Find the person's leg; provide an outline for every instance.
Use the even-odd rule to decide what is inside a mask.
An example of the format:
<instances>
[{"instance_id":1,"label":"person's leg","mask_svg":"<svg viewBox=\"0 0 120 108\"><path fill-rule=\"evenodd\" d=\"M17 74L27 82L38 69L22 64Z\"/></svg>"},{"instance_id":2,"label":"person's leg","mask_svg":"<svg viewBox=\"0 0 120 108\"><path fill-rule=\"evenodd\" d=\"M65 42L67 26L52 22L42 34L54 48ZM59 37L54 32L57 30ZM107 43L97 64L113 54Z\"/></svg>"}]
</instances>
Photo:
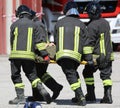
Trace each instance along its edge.
<instances>
[{"instance_id":1,"label":"person's leg","mask_svg":"<svg viewBox=\"0 0 120 108\"><path fill-rule=\"evenodd\" d=\"M34 88L38 89L39 93L43 96L44 99L48 104L51 103L51 99L50 95L46 90L42 84L41 80L39 79L41 78L38 78L36 70L36 67L34 61L26 60L27 61L23 61L22 67L23 65L23 70L25 73L25 74L31 83L32 84L32 88Z\"/></svg>"},{"instance_id":2,"label":"person's leg","mask_svg":"<svg viewBox=\"0 0 120 108\"><path fill-rule=\"evenodd\" d=\"M71 87L71 88L75 93L75 97L76 97L78 101L77 102L78 105L85 106L86 104L85 98L81 88L81 83L79 79L78 81L78 72L76 71L78 66L79 66L79 63L76 62L72 60L66 59L61 61L61 66L63 71L66 76L67 80L69 83Z\"/></svg>"},{"instance_id":3,"label":"person's leg","mask_svg":"<svg viewBox=\"0 0 120 108\"><path fill-rule=\"evenodd\" d=\"M9 104L16 104L21 103L25 103L24 88L24 84L22 82L21 73L20 75L21 69L20 70L21 66L21 61L19 60L11 60L11 78L15 86L15 89L17 97L12 100L9 101Z\"/></svg>"},{"instance_id":4,"label":"person's leg","mask_svg":"<svg viewBox=\"0 0 120 108\"><path fill-rule=\"evenodd\" d=\"M113 103L112 96L112 92L111 94L112 90L112 81L110 77L112 72L112 62L109 62L106 68L102 69L100 69L100 76L103 82L104 90L104 94L103 99L101 99L100 103L105 103L112 104Z\"/></svg>"},{"instance_id":5,"label":"person's leg","mask_svg":"<svg viewBox=\"0 0 120 108\"><path fill-rule=\"evenodd\" d=\"M89 66L90 65L85 65L85 68L83 70L83 75L86 85L87 94L85 95L86 101L91 102L95 102L96 100L95 92L94 81L94 74L93 76L94 73L97 69L97 67Z\"/></svg>"},{"instance_id":6,"label":"person's leg","mask_svg":"<svg viewBox=\"0 0 120 108\"><path fill-rule=\"evenodd\" d=\"M44 63L36 63L36 67L37 73L38 76L45 85L52 91L53 91L53 95L52 98L53 100L57 98L58 97L61 90L62 90L63 86L56 82L56 81L51 75L46 72L48 67L48 64ZM38 90L35 88L32 89L33 95L33 97L30 97L27 99L35 101L37 100L38 101L44 101L43 97L40 95L39 94Z\"/></svg>"}]
</instances>

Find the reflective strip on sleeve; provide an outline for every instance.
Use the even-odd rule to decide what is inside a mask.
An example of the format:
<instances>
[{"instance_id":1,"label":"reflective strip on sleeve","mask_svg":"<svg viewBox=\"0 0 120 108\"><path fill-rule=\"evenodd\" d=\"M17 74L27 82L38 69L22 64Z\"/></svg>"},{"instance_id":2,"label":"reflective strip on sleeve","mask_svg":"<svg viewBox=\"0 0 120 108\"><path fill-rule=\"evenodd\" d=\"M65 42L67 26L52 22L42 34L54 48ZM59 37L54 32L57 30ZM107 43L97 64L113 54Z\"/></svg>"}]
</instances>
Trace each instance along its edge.
<instances>
[{"instance_id":1,"label":"reflective strip on sleeve","mask_svg":"<svg viewBox=\"0 0 120 108\"><path fill-rule=\"evenodd\" d=\"M101 54L102 54L106 55L105 46L104 34L103 32L100 36L100 50Z\"/></svg>"},{"instance_id":2,"label":"reflective strip on sleeve","mask_svg":"<svg viewBox=\"0 0 120 108\"><path fill-rule=\"evenodd\" d=\"M77 51L78 53L79 46L80 36L79 38L80 31L80 27L75 26L75 31L74 44L74 51Z\"/></svg>"},{"instance_id":3,"label":"reflective strip on sleeve","mask_svg":"<svg viewBox=\"0 0 120 108\"><path fill-rule=\"evenodd\" d=\"M93 47L87 46L86 45L83 49L83 53L86 54L91 54L93 51Z\"/></svg>"},{"instance_id":4,"label":"reflective strip on sleeve","mask_svg":"<svg viewBox=\"0 0 120 108\"><path fill-rule=\"evenodd\" d=\"M43 42L41 43L36 44L36 46L39 51L42 50L46 49L46 44L48 43Z\"/></svg>"}]
</instances>

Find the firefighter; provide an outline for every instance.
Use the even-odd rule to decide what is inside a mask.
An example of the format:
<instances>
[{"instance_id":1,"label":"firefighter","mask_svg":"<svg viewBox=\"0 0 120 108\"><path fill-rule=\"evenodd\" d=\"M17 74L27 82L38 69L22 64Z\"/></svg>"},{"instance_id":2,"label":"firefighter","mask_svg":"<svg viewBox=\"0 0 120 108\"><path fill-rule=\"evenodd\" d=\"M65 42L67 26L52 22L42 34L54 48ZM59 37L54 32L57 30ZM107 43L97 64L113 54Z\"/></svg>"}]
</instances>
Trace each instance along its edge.
<instances>
[{"instance_id":1,"label":"firefighter","mask_svg":"<svg viewBox=\"0 0 120 108\"><path fill-rule=\"evenodd\" d=\"M86 83L87 91L86 97L86 101L93 102L97 101L96 100L95 92L94 88L94 72L96 72L99 68L100 72L100 78L102 79L104 88L104 94L103 99L101 99L100 103L105 103L112 104L113 100L112 101L112 96L111 92L112 88L112 82L111 78L112 70L112 62L114 59L113 54L113 50L111 41L110 30L109 22L102 18L101 17L101 13L102 11L99 3L94 1L92 2L91 2L87 5L86 10L89 16L90 20L87 26L88 34L89 38L87 43L86 44L84 48L85 59L88 61L88 65L86 65L83 71L83 75ZM93 60L94 58L97 62L97 65L93 65Z\"/></svg>"},{"instance_id":2,"label":"firefighter","mask_svg":"<svg viewBox=\"0 0 120 108\"><path fill-rule=\"evenodd\" d=\"M24 85L22 81L21 74L21 66L26 76L29 80L31 82L32 88L36 88L43 97L45 101L49 104L51 102L51 98L49 94L43 86L41 82L40 77L39 79L36 72L35 61L35 52L34 54L35 49L38 49L41 54L41 56L44 58L42 59L46 58L47 54L46 49L45 51L46 41L45 37L41 36L40 29L36 26L32 20L32 16L29 8L25 5L20 5L17 10L16 13L16 17L20 18L19 19L11 25L10 42L11 48L11 52L9 57L11 68L11 78L15 87L16 92L17 96L15 99L9 101L9 104L16 104L25 102L24 89Z\"/></svg>"},{"instance_id":3,"label":"firefighter","mask_svg":"<svg viewBox=\"0 0 120 108\"><path fill-rule=\"evenodd\" d=\"M63 11L65 16L59 20L57 22L55 26L54 33L56 48L56 61L59 66L61 66L62 69L65 75L67 80L69 83L71 88L75 93L76 98L78 99L78 103L77 104L81 106L85 106L86 105L86 101L81 87L81 82L78 74L77 69L80 64L83 48L83 43L85 42L86 36L86 27L84 23L80 21L79 17L79 13L77 9L77 5L75 2L69 1L65 6Z\"/></svg>"},{"instance_id":4,"label":"firefighter","mask_svg":"<svg viewBox=\"0 0 120 108\"><path fill-rule=\"evenodd\" d=\"M47 72L48 64L49 66L49 61L46 61L41 58L43 57L40 57L39 53L36 49L35 53L36 51L36 64L37 74L38 76L45 85L53 92L52 99L53 100L54 100L58 97L61 90L62 90L63 86L56 82L56 80ZM41 32L42 36L46 37L48 41L48 39L47 32L43 24L40 20L39 17L36 16L36 12L32 11L31 11L33 19L33 20L36 24L37 25L41 28ZM33 97L28 97L28 100L31 101L42 101L44 100L42 96L40 95L38 90L35 88L32 89L33 95ZM48 46L55 47L55 44L53 43L46 42L48 43ZM54 54L51 55L55 55L55 49L54 49L50 51ZM54 59L54 56L50 56L50 57L48 56L49 59Z\"/></svg>"}]
</instances>

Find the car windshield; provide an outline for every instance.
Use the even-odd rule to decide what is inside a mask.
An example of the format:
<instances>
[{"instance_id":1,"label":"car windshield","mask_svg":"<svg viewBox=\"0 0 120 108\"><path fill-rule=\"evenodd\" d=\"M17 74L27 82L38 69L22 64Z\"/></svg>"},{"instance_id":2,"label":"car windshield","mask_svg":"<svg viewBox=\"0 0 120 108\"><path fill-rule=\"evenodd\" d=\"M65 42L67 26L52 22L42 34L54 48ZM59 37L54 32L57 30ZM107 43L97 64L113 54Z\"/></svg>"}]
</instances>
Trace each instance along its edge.
<instances>
[{"instance_id":1,"label":"car windshield","mask_svg":"<svg viewBox=\"0 0 120 108\"><path fill-rule=\"evenodd\" d=\"M118 0L94 0L100 3L101 7L101 8L103 11L101 12L106 13L110 13L115 11L117 6ZM78 6L78 9L81 14L84 13L86 13L85 10L86 7L89 2L94 1L92 0L74 0L74 2L76 2Z\"/></svg>"}]
</instances>

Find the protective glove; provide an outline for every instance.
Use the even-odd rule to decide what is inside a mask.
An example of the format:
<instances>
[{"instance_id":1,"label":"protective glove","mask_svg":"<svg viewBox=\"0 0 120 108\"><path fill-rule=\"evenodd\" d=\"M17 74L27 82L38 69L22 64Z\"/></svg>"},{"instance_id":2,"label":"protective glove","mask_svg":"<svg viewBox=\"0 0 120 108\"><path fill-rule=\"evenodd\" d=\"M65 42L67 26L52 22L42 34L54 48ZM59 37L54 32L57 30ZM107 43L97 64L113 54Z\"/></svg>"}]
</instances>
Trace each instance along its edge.
<instances>
[{"instance_id":1,"label":"protective glove","mask_svg":"<svg viewBox=\"0 0 120 108\"><path fill-rule=\"evenodd\" d=\"M93 60L89 60L88 62L87 60L87 65L92 66L94 66L94 61Z\"/></svg>"},{"instance_id":2,"label":"protective glove","mask_svg":"<svg viewBox=\"0 0 120 108\"><path fill-rule=\"evenodd\" d=\"M83 56L84 60L87 61L87 65L92 66L94 66L94 63L92 54L86 54L84 55Z\"/></svg>"},{"instance_id":3,"label":"protective glove","mask_svg":"<svg viewBox=\"0 0 120 108\"><path fill-rule=\"evenodd\" d=\"M103 69L107 67L109 62L104 55L105 54L101 54L96 60L97 64L100 69Z\"/></svg>"}]
</instances>

